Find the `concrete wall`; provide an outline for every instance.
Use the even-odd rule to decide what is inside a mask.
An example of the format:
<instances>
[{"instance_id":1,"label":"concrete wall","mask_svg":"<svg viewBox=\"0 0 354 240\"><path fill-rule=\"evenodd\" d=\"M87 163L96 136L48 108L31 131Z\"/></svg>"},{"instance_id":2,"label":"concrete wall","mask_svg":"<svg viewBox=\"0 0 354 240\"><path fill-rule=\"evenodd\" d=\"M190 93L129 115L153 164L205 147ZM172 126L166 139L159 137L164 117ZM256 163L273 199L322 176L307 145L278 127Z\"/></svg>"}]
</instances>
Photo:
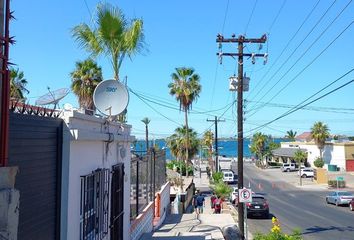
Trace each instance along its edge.
<instances>
[{"instance_id":1,"label":"concrete wall","mask_svg":"<svg viewBox=\"0 0 354 240\"><path fill-rule=\"evenodd\" d=\"M326 142L322 153L325 164L324 168L327 168L327 165L331 164L332 165L337 165L341 170L345 170L345 160L348 155L351 155L351 151L354 155L354 142L336 143L330 142ZM308 154L308 161L312 166L315 159L320 156L320 152L317 146L314 142L282 142L280 147L289 147L306 149Z\"/></svg>"},{"instance_id":2,"label":"concrete wall","mask_svg":"<svg viewBox=\"0 0 354 240\"><path fill-rule=\"evenodd\" d=\"M80 176L86 175L91 173L98 168L106 168L111 169L112 166L120 162L124 163L125 170L124 183L124 227L123 231L125 240L130 239L129 233L130 227L130 161L131 157L130 150L130 143L135 139L130 134L131 126L123 124L113 123L108 123L103 119L90 116L71 111L64 113L63 118L67 126L64 136L64 141L70 139L70 144L64 144L63 155L62 206L62 219L61 223L62 233L61 239L80 239L80 193L81 189L80 180ZM110 239L109 232L105 239Z\"/></svg>"},{"instance_id":3,"label":"concrete wall","mask_svg":"<svg viewBox=\"0 0 354 240\"><path fill-rule=\"evenodd\" d=\"M162 224L170 210L170 184L168 181L166 184L162 186L160 191L156 194L159 194L159 199L160 203L158 205L156 200L155 210L155 217L153 225L154 225L154 229L156 229Z\"/></svg>"},{"instance_id":4,"label":"concrete wall","mask_svg":"<svg viewBox=\"0 0 354 240\"><path fill-rule=\"evenodd\" d=\"M143 210L143 212L139 214L137 218L132 221L130 231L130 239L133 240L137 240L141 237L143 233L151 232L153 229L154 208L154 203L150 202L147 207Z\"/></svg>"}]
</instances>

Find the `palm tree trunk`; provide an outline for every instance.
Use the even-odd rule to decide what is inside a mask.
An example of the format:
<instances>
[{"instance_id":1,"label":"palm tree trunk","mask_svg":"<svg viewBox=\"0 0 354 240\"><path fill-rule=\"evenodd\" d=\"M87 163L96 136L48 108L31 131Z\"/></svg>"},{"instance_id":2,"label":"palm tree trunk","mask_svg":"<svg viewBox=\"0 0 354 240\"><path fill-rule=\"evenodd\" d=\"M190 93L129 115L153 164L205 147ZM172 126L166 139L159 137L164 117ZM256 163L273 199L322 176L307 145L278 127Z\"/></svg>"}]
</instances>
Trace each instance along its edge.
<instances>
[{"instance_id":1,"label":"palm tree trunk","mask_svg":"<svg viewBox=\"0 0 354 240\"><path fill-rule=\"evenodd\" d=\"M185 117L186 133L186 142L185 146L186 150L186 177L188 177L188 171L189 155L189 150L188 152L189 146L189 140L188 123L188 116L187 109L185 109Z\"/></svg>"}]
</instances>

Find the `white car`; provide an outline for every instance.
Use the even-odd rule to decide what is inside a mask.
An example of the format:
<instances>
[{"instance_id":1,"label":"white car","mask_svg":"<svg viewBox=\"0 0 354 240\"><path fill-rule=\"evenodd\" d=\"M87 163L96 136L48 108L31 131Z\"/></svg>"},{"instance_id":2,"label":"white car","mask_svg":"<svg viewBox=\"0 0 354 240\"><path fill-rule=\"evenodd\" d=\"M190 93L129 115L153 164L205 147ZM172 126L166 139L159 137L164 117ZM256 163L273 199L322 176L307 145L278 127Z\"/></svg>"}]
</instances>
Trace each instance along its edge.
<instances>
[{"instance_id":1,"label":"white car","mask_svg":"<svg viewBox=\"0 0 354 240\"><path fill-rule=\"evenodd\" d=\"M233 187L233 192L231 194L231 201L234 205L235 204L237 203L238 195L238 188L237 187Z\"/></svg>"},{"instance_id":2,"label":"white car","mask_svg":"<svg viewBox=\"0 0 354 240\"><path fill-rule=\"evenodd\" d=\"M313 177L314 177L314 170L311 168L305 168L301 169L301 170L297 172L297 175L301 176L302 178Z\"/></svg>"},{"instance_id":3,"label":"white car","mask_svg":"<svg viewBox=\"0 0 354 240\"><path fill-rule=\"evenodd\" d=\"M234 177L234 173L231 171L223 171L223 181L226 183L234 183L235 181Z\"/></svg>"},{"instance_id":4,"label":"white car","mask_svg":"<svg viewBox=\"0 0 354 240\"><path fill-rule=\"evenodd\" d=\"M283 163L282 168L281 166L281 170L282 172L286 172L295 171L296 169L296 164L294 163Z\"/></svg>"}]
</instances>

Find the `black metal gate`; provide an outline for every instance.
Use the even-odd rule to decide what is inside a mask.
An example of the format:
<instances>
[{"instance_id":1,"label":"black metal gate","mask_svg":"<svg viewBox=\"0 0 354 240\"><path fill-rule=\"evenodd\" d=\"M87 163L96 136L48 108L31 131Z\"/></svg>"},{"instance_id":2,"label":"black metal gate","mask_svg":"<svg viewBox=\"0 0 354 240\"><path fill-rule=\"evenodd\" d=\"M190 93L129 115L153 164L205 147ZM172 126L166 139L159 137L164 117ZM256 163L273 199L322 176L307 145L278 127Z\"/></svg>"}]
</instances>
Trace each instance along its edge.
<instances>
[{"instance_id":1,"label":"black metal gate","mask_svg":"<svg viewBox=\"0 0 354 240\"><path fill-rule=\"evenodd\" d=\"M111 196L111 240L123 240L123 226L124 204L124 164L120 163L112 167L112 173Z\"/></svg>"},{"instance_id":2,"label":"black metal gate","mask_svg":"<svg viewBox=\"0 0 354 240\"><path fill-rule=\"evenodd\" d=\"M16 187L20 192L19 226L18 235L18 240L53 240L60 239L60 208L61 171L62 135L63 121L60 119L14 113L10 113L9 144L9 166L19 166L19 172L16 179Z\"/></svg>"}]
</instances>

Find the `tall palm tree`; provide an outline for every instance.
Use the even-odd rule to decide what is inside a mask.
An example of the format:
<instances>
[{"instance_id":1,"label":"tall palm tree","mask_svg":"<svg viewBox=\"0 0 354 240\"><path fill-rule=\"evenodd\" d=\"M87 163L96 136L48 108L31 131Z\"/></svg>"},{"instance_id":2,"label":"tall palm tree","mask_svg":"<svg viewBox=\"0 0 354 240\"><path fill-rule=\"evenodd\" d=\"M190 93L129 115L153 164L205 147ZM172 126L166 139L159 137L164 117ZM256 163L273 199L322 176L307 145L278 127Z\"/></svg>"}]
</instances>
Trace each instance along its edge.
<instances>
[{"instance_id":1,"label":"tall palm tree","mask_svg":"<svg viewBox=\"0 0 354 240\"><path fill-rule=\"evenodd\" d=\"M322 153L325 143L325 141L330 135L329 129L327 125L320 121L319 122L315 122L311 129L311 135L320 151L320 156L322 159Z\"/></svg>"},{"instance_id":2,"label":"tall palm tree","mask_svg":"<svg viewBox=\"0 0 354 240\"><path fill-rule=\"evenodd\" d=\"M107 3L98 3L97 8L95 26L91 28L85 23L75 26L72 31L73 36L80 46L92 54L92 56L104 55L110 57L110 61L114 72L114 78L119 81L119 70L123 61L127 57L132 58L132 56L142 51L144 45L143 22L141 19L133 19L132 21L128 21L120 9Z\"/></svg>"},{"instance_id":3,"label":"tall palm tree","mask_svg":"<svg viewBox=\"0 0 354 240\"><path fill-rule=\"evenodd\" d=\"M93 101L93 94L96 87L102 80L102 72L101 68L90 58L83 61L76 62L74 71L70 73L72 81L71 88L74 93L78 98L80 108L89 109L94 110L95 109Z\"/></svg>"},{"instance_id":4,"label":"tall palm tree","mask_svg":"<svg viewBox=\"0 0 354 240\"><path fill-rule=\"evenodd\" d=\"M295 139L297 132L292 130L289 130L285 136L285 138L289 139L291 141L295 141Z\"/></svg>"},{"instance_id":5,"label":"tall palm tree","mask_svg":"<svg viewBox=\"0 0 354 240\"><path fill-rule=\"evenodd\" d=\"M27 83L28 83L26 79L24 77L24 73L17 68L18 69L11 68L10 71L10 98L15 100L18 101L25 101L24 93L28 94L30 92L29 91L26 87Z\"/></svg>"},{"instance_id":6,"label":"tall palm tree","mask_svg":"<svg viewBox=\"0 0 354 240\"><path fill-rule=\"evenodd\" d=\"M149 145L148 134L148 124L149 124L151 120L148 118L146 117L141 120L145 125L146 141L146 151L150 150L149 149Z\"/></svg>"},{"instance_id":7,"label":"tall palm tree","mask_svg":"<svg viewBox=\"0 0 354 240\"><path fill-rule=\"evenodd\" d=\"M176 72L171 74L172 82L168 86L170 90L170 94L174 96L180 105L180 110L183 110L185 114L185 126L187 130L186 141L185 143L188 144L189 142L188 119L188 113L191 108L194 101L198 98L201 91L200 79L199 75L195 73L194 69L192 68L180 67L182 68L175 68ZM189 147L187 144L185 147L186 151L186 155L185 159L187 166L190 160L189 151Z\"/></svg>"},{"instance_id":8,"label":"tall palm tree","mask_svg":"<svg viewBox=\"0 0 354 240\"><path fill-rule=\"evenodd\" d=\"M214 135L212 131L210 130L209 130L205 132L203 136L203 142L202 140L203 145L205 145L208 149L209 166L212 170L213 173L214 171L214 165L212 159L212 150Z\"/></svg>"}]
</instances>

